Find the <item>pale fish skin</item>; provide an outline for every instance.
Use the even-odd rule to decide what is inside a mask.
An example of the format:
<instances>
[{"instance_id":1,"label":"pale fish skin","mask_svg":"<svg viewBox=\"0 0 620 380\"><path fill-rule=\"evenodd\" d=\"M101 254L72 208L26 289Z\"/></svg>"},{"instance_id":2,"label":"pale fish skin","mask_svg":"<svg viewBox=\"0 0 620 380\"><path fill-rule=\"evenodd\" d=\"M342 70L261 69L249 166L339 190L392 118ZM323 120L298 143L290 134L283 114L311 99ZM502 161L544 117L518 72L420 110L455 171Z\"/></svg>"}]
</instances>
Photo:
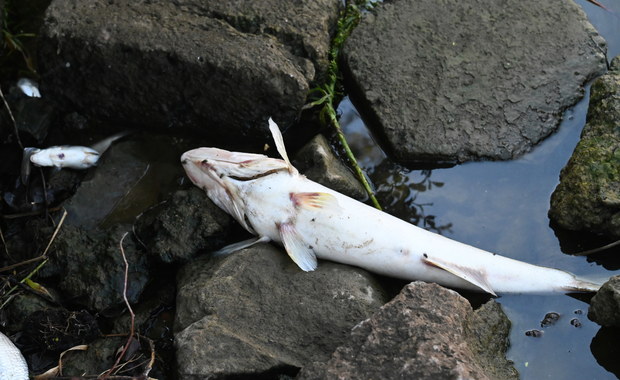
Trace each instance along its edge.
<instances>
[{"instance_id":1,"label":"pale fish skin","mask_svg":"<svg viewBox=\"0 0 620 380\"><path fill-rule=\"evenodd\" d=\"M30 97L36 97L40 98L41 96L38 86L38 84L34 81L28 78L22 78L18 80L17 85L24 94Z\"/></svg>"},{"instance_id":2,"label":"pale fish skin","mask_svg":"<svg viewBox=\"0 0 620 380\"><path fill-rule=\"evenodd\" d=\"M0 334L0 380L28 380L28 366L23 356L19 350L8 337L1 333Z\"/></svg>"},{"instance_id":3,"label":"pale fish skin","mask_svg":"<svg viewBox=\"0 0 620 380\"><path fill-rule=\"evenodd\" d=\"M530 264L505 257L464 244L420 228L307 179L292 166L287 158L280 132L276 124L270 119L270 129L283 160L269 158L263 155L227 151L215 148L199 148L183 153L181 161L188 176L193 183L204 190L214 203L230 214L248 231L258 236L255 240L234 244L225 251L243 248L258 242L274 241L282 244L289 255L302 270L311 271L317 268L317 258L358 266L372 272L401 279L434 282L448 287L487 292L492 295L511 293L593 292L601 285L577 277L569 272Z\"/></svg>"},{"instance_id":4,"label":"pale fish skin","mask_svg":"<svg viewBox=\"0 0 620 380\"><path fill-rule=\"evenodd\" d=\"M81 169L85 169L94 166L97 162L99 160L100 154L97 150L87 147L81 146L55 146L48 148L35 150L30 157L30 162L38 166L64 168Z\"/></svg>"}]
</instances>

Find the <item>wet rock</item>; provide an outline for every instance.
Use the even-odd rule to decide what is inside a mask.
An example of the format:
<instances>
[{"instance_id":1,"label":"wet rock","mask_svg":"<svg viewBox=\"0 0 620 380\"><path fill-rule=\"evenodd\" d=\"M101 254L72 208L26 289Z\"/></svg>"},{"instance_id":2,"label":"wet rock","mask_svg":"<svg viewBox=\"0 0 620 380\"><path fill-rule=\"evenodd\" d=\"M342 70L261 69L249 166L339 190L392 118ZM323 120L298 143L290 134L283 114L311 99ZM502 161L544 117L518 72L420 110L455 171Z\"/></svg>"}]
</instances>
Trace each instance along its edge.
<instances>
[{"instance_id":1,"label":"wet rock","mask_svg":"<svg viewBox=\"0 0 620 380\"><path fill-rule=\"evenodd\" d=\"M279 372L291 375L308 362L326 360L336 347L342 344L350 329L358 322L368 317L385 302L382 290L377 285L372 276L363 270L334 263L321 261L315 272L302 272L282 250L268 244L260 244L225 257L201 258L183 268L178 277L177 308L175 344L179 378L215 378Z\"/></svg>"},{"instance_id":2,"label":"wet rock","mask_svg":"<svg viewBox=\"0 0 620 380\"><path fill-rule=\"evenodd\" d=\"M84 229L92 229L96 227L108 227L120 223L132 223L136 217L153 205L167 198L172 190L178 187L176 179L182 176L182 168L178 161L186 143L180 139L172 139L168 136L152 134L133 134L112 144L99 160L97 166L90 169L86 177L70 200L64 205L68 212L67 224L78 226ZM72 172L65 169L57 174ZM49 180L54 183L55 175Z\"/></svg>"},{"instance_id":3,"label":"wet rock","mask_svg":"<svg viewBox=\"0 0 620 380\"><path fill-rule=\"evenodd\" d=\"M383 3L354 30L344 49L345 65L359 109L384 140L388 151L400 162L458 162L475 159L510 159L524 153L547 136L557 127L563 111L583 96L583 83L606 70L605 42L588 22L583 11L574 2L558 0L542 2L532 0L504 3L493 1L448 1L439 6L433 0L417 1L396 0Z\"/></svg>"},{"instance_id":4,"label":"wet rock","mask_svg":"<svg viewBox=\"0 0 620 380\"><path fill-rule=\"evenodd\" d=\"M330 31L334 28L338 12L339 0L299 1L275 0L255 2L241 1L156 0L146 2L97 0L90 2L54 0L48 9L42 30L39 57L43 89L65 107L102 120L118 121L153 128L186 126L219 137L234 135L238 138L266 134L266 120L270 115L284 126L290 124L298 117L311 82L318 78L326 65ZM260 131L251 130L260 124Z\"/></svg>"},{"instance_id":5,"label":"wet rock","mask_svg":"<svg viewBox=\"0 0 620 380\"><path fill-rule=\"evenodd\" d=\"M123 234L130 229L118 226L109 230L94 230L86 231L78 227L63 225L54 242L54 256L42 270L41 274L47 276L60 276L59 289L66 298L91 310L104 311L124 304L123 295L125 266L119 245ZM137 302L149 279L149 273L146 257L130 234L124 240L123 245L126 258L129 264L127 298L132 304Z\"/></svg>"},{"instance_id":6,"label":"wet rock","mask_svg":"<svg viewBox=\"0 0 620 380\"><path fill-rule=\"evenodd\" d=\"M324 136L319 134L304 146L295 156L293 163L296 168L308 178L325 186L359 200L366 200L367 194L363 187L353 174L336 156L333 152L327 140Z\"/></svg>"},{"instance_id":7,"label":"wet rock","mask_svg":"<svg viewBox=\"0 0 620 380\"><path fill-rule=\"evenodd\" d=\"M133 141L122 141L111 147L102 157L97 167L91 170L91 177L82 182L76 194L64 205L68 213L67 224L77 226L87 230L95 228L102 223L105 219L140 180L145 174L149 168L149 163L136 157L136 151L138 151L138 144Z\"/></svg>"},{"instance_id":8,"label":"wet rock","mask_svg":"<svg viewBox=\"0 0 620 380\"><path fill-rule=\"evenodd\" d=\"M193 187L187 190L180 190L174 193L168 201L154 208L149 210L139 217L136 223L136 231L138 236L148 249L149 253L157 256L159 260L166 263L183 262L195 256L198 250L215 250L223 245L225 236L231 221L231 217L214 204L201 189Z\"/></svg>"},{"instance_id":9,"label":"wet rock","mask_svg":"<svg viewBox=\"0 0 620 380\"><path fill-rule=\"evenodd\" d=\"M611 327L620 327L620 276L614 276L604 284L592 299L588 313L588 318L602 326Z\"/></svg>"},{"instance_id":10,"label":"wet rock","mask_svg":"<svg viewBox=\"0 0 620 380\"><path fill-rule=\"evenodd\" d=\"M336 350L326 363L315 363L302 369L296 380L374 378L387 379L517 379L518 375L511 363L505 359L510 323L498 304L491 301L474 313L466 300L455 292L433 284L414 282L405 287L401 293L371 317L354 327L347 342Z\"/></svg>"},{"instance_id":11,"label":"wet rock","mask_svg":"<svg viewBox=\"0 0 620 380\"><path fill-rule=\"evenodd\" d=\"M616 57L609 72L595 81L591 88L591 95L586 125L583 130L581 138L569 161L560 174L560 181L551 198L549 217L561 227L571 230L584 230L620 238L620 127L620 57Z\"/></svg>"}]
</instances>

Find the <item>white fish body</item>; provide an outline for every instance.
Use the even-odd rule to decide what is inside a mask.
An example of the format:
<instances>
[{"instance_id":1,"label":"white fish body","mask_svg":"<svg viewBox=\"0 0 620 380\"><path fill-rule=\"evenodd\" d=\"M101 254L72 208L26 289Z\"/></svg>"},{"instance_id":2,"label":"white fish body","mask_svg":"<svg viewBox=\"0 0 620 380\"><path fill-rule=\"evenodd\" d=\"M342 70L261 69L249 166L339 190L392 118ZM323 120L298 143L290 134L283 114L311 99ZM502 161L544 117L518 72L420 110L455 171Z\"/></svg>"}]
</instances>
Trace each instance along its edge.
<instances>
[{"instance_id":1,"label":"white fish body","mask_svg":"<svg viewBox=\"0 0 620 380\"><path fill-rule=\"evenodd\" d=\"M101 154L96 150L88 147L80 146L55 146L50 148L35 150L30 156L30 162L38 166L79 169L85 169L91 167L96 164Z\"/></svg>"},{"instance_id":2,"label":"white fish body","mask_svg":"<svg viewBox=\"0 0 620 380\"><path fill-rule=\"evenodd\" d=\"M0 334L0 380L28 380L28 366L23 356L19 350L8 337L1 333Z\"/></svg>"},{"instance_id":3,"label":"white fish body","mask_svg":"<svg viewBox=\"0 0 620 380\"><path fill-rule=\"evenodd\" d=\"M260 241L275 241L283 244L290 257L305 271L315 270L319 258L362 267L372 272L402 279L434 282L450 287L487 292L494 295L499 293L595 292L601 285L580 279L568 272L534 265L508 258L470 246L420 228L307 179L290 165L275 122L271 127L278 149L285 160L272 159L262 155L224 151L216 148L201 148L185 152L181 159L189 178L198 186L205 190L214 203L229 213L249 231L257 235Z\"/></svg>"}]
</instances>

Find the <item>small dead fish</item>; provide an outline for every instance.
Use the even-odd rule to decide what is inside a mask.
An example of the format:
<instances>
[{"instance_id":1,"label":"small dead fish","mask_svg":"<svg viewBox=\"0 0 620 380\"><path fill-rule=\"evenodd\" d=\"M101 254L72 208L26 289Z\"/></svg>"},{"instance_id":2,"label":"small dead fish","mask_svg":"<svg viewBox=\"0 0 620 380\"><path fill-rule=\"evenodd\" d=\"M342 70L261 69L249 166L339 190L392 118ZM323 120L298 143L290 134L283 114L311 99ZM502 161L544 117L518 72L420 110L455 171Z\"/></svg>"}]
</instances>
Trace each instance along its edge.
<instances>
[{"instance_id":1,"label":"small dead fish","mask_svg":"<svg viewBox=\"0 0 620 380\"><path fill-rule=\"evenodd\" d=\"M289 163L280 131L275 123L269 119L270 129L283 160L270 158L263 155L227 151L215 148L199 148L183 153L181 161L188 176L194 184L205 190L214 203L234 217L246 229L258 237L223 249L223 253L246 247L259 242L275 241L282 244L290 257L303 271L311 271L317 268L317 257L364 268L373 272L402 279L435 282L445 286L484 292L494 295L504 293L594 292L601 286L564 271L530 264L505 257L461 243L423 229L371 207L305 178Z\"/></svg>"},{"instance_id":2,"label":"small dead fish","mask_svg":"<svg viewBox=\"0 0 620 380\"><path fill-rule=\"evenodd\" d=\"M45 149L31 148L33 147L24 148L22 161L21 174L22 183L26 183L29 177L31 169L31 163L37 166L44 167L49 167L79 169L86 169L96 165L100 157L110 146L115 141L127 135L130 132L126 131L111 136L98 142L91 147L79 146L53 146Z\"/></svg>"},{"instance_id":3,"label":"small dead fish","mask_svg":"<svg viewBox=\"0 0 620 380\"><path fill-rule=\"evenodd\" d=\"M38 84L34 81L28 78L22 78L18 80L17 85L20 90L26 95L30 97L36 97L40 99L41 95L39 91Z\"/></svg>"}]
</instances>

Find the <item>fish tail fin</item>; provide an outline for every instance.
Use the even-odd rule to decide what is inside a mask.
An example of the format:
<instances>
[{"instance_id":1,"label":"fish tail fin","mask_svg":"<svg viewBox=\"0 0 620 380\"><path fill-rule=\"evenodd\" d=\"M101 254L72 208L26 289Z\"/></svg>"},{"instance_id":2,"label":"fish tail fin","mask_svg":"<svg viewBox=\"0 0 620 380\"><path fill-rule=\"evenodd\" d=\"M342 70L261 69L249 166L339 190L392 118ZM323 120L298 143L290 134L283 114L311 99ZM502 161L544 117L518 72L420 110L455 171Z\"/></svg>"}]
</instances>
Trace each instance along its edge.
<instances>
[{"instance_id":1,"label":"fish tail fin","mask_svg":"<svg viewBox=\"0 0 620 380\"><path fill-rule=\"evenodd\" d=\"M574 283L567 285L562 288L563 290L568 292L583 293L592 293L597 292L600 288L608 279L607 277L602 278L598 278L586 276L574 276Z\"/></svg>"}]
</instances>

